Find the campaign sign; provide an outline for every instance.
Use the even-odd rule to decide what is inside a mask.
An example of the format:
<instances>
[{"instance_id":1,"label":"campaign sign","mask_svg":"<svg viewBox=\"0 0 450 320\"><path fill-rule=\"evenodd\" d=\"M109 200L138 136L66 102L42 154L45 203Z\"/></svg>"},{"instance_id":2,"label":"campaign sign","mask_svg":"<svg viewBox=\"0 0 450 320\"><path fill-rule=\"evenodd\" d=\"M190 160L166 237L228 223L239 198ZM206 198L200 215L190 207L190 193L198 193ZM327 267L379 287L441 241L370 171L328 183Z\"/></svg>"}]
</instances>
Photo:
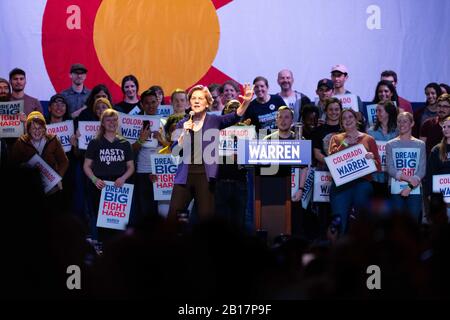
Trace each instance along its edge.
<instances>
[{"instance_id":1,"label":"campaign sign","mask_svg":"<svg viewBox=\"0 0 450 320\"><path fill-rule=\"evenodd\" d=\"M70 142L70 138L74 133L74 127L73 120L67 120L67 121L51 124L49 124L45 127L47 127L47 133L56 135L59 140L61 143L65 152L69 152L71 150L72 146Z\"/></svg>"},{"instance_id":2,"label":"campaign sign","mask_svg":"<svg viewBox=\"0 0 450 320\"><path fill-rule=\"evenodd\" d=\"M369 127L372 127L375 123L377 118L376 115L376 110L377 104L371 104L366 106L368 119Z\"/></svg>"},{"instance_id":3,"label":"campaign sign","mask_svg":"<svg viewBox=\"0 0 450 320\"><path fill-rule=\"evenodd\" d=\"M378 151L381 161L381 168L383 172L387 171L386 154L386 145L387 141L380 141L376 140L376 144L378 149Z\"/></svg>"},{"instance_id":4,"label":"campaign sign","mask_svg":"<svg viewBox=\"0 0 450 320\"><path fill-rule=\"evenodd\" d=\"M130 211L133 195L134 184L125 184L121 187L115 187L114 182L108 181L104 181L106 185L102 190L100 200L97 222L97 227L101 227L106 228L120 230L125 230L129 220Z\"/></svg>"},{"instance_id":5,"label":"campaign sign","mask_svg":"<svg viewBox=\"0 0 450 320\"><path fill-rule=\"evenodd\" d=\"M90 141L95 138L100 127L100 121L79 121L78 126L78 128L80 135L78 139L78 148L81 150L87 150L87 147Z\"/></svg>"},{"instance_id":6,"label":"campaign sign","mask_svg":"<svg viewBox=\"0 0 450 320\"><path fill-rule=\"evenodd\" d=\"M157 113L155 113L161 117L167 118L168 117L172 114L173 114L173 106L171 105L159 105L157 109Z\"/></svg>"},{"instance_id":7,"label":"campaign sign","mask_svg":"<svg viewBox=\"0 0 450 320\"><path fill-rule=\"evenodd\" d=\"M58 182L62 180L61 176L54 170L36 153L27 163L29 167L38 169L43 183L44 188L44 192L47 193L55 187L58 183Z\"/></svg>"},{"instance_id":8,"label":"campaign sign","mask_svg":"<svg viewBox=\"0 0 450 320\"><path fill-rule=\"evenodd\" d=\"M341 95L338 95L332 96L337 98L341 101L343 109L350 109L350 108L357 112L359 112L358 100L356 95L354 94L345 94Z\"/></svg>"},{"instance_id":9,"label":"campaign sign","mask_svg":"<svg viewBox=\"0 0 450 320\"><path fill-rule=\"evenodd\" d=\"M311 140L238 140L238 164L248 164L252 165L261 164L298 165L308 165L311 161Z\"/></svg>"},{"instance_id":10,"label":"campaign sign","mask_svg":"<svg viewBox=\"0 0 450 320\"><path fill-rule=\"evenodd\" d=\"M171 154L164 155L155 154L151 156L151 162L152 170L153 174L157 176L157 181L153 183L154 199L157 200L170 200L171 198L172 190L174 186L174 181L175 175L177 171L177 165L174 160Z\"/></svg>"},{"instance_id":11,"label":"campaign sign","mask_svg":"<svg viewBox=\"0 0 450 320\"><path fill-rule=\"evenodd\" d=\"M136 142L139 138L143 125L143 121L145 120L149 121L150 127L150 132L159 131L160 125L160 116L138 115L132 115L120 113L119 116L119 123L121 135L126 139L132 144ZM150 133L149 137L143 145L145 147L150 147L157 148L158 142Z\"/></svg>"},{"instance_id":12,"label":"campaign sign","mask_svg":"<svg viewBox=\"0 0 450 320\"><path fill-rule=\"evenodd\" d=\"M439 193L438 192L442 193L445 203L450 203L450 174L445 174L441 175L433 175L432 179L432 184L433 192Z\"/></svg>"},{"instance_id":13,"label":"campaign sign","mask_svg":"<svg viewBox=\"0 0 450 320\"><path fill-rule=\"evenodd\" d=\"M24 105L24 100L17 100L19 101L0 102L0 138L19 137L24 133L24 127L20 119L20 115L23 111Z\"/></svg>"},{"instance_id":14,"label":"campaign sign","mask_svg":"<svg viewBox=\"0 0 450 320\"><path fill-rule=\"evenodd\" d=\"M420 148L393 148L392 153L394 164L397 171L402 171L403 174L407 176L414 176L420 164ZM391 194L400 194L402 190L408 187L408 183L404 181L399 181L394 178L391 178ZM411 195L420 195L420 185L410 192Z\"/></svg>"},{"instance_id":15,"label":"campaign sign","mask_svg":"<svg viewBox=\"0 0 450 320\"><path fill-rule=\"evenodd\" d=\"M375 163L372 159L366 159L365 156L367 152L365 148L361 143L346 149L326 157L325 160L336 185L339 186L371 173L377 171Z\"/></svg>"},{"instance_id":16,"label":"campaign sign","mask_svg":"<svg viewBox=\"0 0 450 320\"><path fill-rule=\"evenodd\" d=\"M225 129L220 130L219 139L219 156L229 156L237 154L237 150L238 140L243 139L251 140L256 138L256 131L254 126L232 126Z\"/></svg>"},{"instance_id":17,"label":"campaign sign","mask_svg":"<svg viewBox=\"0 0 450 320\"><path fill-rule=\"evenodd\" d=\"M315 171L314 174L314 183L313 198L313 202L330 202L329 198L330 190L333 179L329 171Z\"/></svg>"},{"instance_id":18,"label":"campaign sign","mask_svg":"<svg viewBox=\"0 0 450 320\"><path fill-rule=\"evenodd\" d=\"M304 187L304 190L302 194L301 200L303 209L306 209L312 196L312 193L314 181L314 173L315 169L311 167L308 170L307 176ZM300 173L300 169L298 168L293 168L296 172L295 180L297 185L297 183L299 183ZM298 186L297 186L297 190L298 190Z\"/></svg>"}]
</instances>

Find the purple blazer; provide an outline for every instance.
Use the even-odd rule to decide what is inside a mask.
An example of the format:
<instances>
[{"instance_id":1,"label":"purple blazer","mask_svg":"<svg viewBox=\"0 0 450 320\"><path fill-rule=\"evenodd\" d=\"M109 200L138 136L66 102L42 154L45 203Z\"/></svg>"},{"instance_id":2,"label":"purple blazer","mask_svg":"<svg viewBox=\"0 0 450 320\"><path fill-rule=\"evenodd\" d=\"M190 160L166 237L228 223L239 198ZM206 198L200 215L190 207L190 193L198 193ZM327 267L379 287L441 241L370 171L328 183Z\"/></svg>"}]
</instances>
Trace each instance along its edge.
<instances>
[{"instance_id":1,"label":"purple blazer","mask_svg":"<svg viewBox=\"0 0 450 320\"><path fill-rule=\"evenodd\" d=\"M220 130L233 125L240 121L241 117L236 114L236 111L226 115L218 115L207 113L205 117L202 129L202 134L203 136L208 129L216 129ZM214 150L211 154L215 160L212 164L208 164L203 160L208 181L217 178L218 170L218 154L214 151L218 151L219 137L218 135L213 138L209 138L209 142L202 139L202 154L207 146L212 143L215 144ZM189 168L189 164L185 164L183 160L179 165L175 176L174 183L177 184L186 184ZM177 123L176 129L182 129L184 123L190 118L186 117ZM190 154L186 156L190 158ZM209 150L212 148L210 145Z\"/></svg>"}]
</instances>

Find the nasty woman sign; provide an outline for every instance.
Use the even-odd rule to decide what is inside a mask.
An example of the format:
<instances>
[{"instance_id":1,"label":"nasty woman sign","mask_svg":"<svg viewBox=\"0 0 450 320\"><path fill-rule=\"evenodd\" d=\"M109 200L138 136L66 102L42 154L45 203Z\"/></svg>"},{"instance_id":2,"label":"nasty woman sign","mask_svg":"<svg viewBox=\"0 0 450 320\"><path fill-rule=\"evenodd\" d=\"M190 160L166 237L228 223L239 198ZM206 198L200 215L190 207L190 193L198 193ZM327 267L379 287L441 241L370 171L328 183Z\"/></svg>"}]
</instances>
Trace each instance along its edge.
<instances>
[{"instance_id":1,"label":"nasty woman sign","mask_svg":"<svg viewBox=\"0 0 450 320\"><path fill-rule=\"evenodd\" d=\"M325 160L336 185L339 186L371 173L377 171L375 163L372 159L365 159L367 152L365 148L361 143L326 157Z\"/></svg>"},{"instance_id":2,"label":"nasty woman sign","mask_svg":"<svg viewBox=\"0 0 450 320\"><path fill-rule=\"evenodd\" d=\"M129 220L130 210L132 200L134 185L130 184L125 184L121 187L115 187L114 182L108 181L104 181L106 185L102 190L100 200L97 223L97 227L101 227L106 228L120 230L125 230Z\"/></svg>"},{"instance_id":3,"label":"nasty woman sign","mask_svg":"<svg viewBox=\"0 0 450 320\"><path fill-rule=\"evenodd\" d=\"M444 198L445 203L450 203L450 174L445 174L441 175L433 175L432 180L432 184L433 192L440 193L443 195L443 200Z\"/></svg>"}]
</instances>

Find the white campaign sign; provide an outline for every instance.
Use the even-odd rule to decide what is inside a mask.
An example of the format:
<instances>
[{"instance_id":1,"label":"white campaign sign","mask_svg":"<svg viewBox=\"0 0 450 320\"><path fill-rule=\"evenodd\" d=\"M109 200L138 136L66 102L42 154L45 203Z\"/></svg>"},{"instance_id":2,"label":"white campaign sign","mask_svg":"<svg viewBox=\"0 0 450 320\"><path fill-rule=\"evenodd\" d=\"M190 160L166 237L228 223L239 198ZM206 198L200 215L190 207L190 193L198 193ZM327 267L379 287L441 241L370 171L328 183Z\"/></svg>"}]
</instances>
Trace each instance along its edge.
<instances>
[{"instance_id":1,"label":"white campaign sign","mask_svg":"<svg viewBox=\"0 0 450 320\"><path fill-rule=\"evenodd\" d=\"M432 185L433 192L438 193L442 193L445 203L450 203L450 174L445 174L441 175L433 175L432 180L433 178Z\"/></svg>"},{"instance_id":2,"label":"white campaign sign","mask_svg":"<svg viewBox=\"0 0 450 320\"><path fill-rule=\"evenodd\" d=\"M362 144L357 144L357 145L350 147L324 158L336 185L339 186L371 173L377 171L375 163L373 159L366 159L365 156L367 152L365 148Z\"/></svg>"},{"instance_id":3,"label":"white campaign sign","mask_svg":"<svg viewBox=\"0 0 450 320\"><path fill-rule=\"evenodd\" d=\"M399 171L401 170L404 175L410 176L414 176L417 170L421 164L419 163L420 159L420 148L392 148L392 155L395 168ZM391 194L400 194L402 190L408 186L408 183L404 181L399 181L394 178L391 178ZM421 186L419 185L410 192L411 195L419 195L421 190Z\"/></svg>"},{"instance_id":4,"label":"white campaign sign","mask_svg":"<svg viewBox=\"0 0 450 320\"><path fill-rule=\"evenodd\" d=\"M166 118L173 114L173 106L171 105L159 105L157 109L157 115L160 115L158 116Z\"/></svg>"},{"instance_id":5,"label":"white campaign sign","mask_svg":"<svg viewBox=\"0 0 450 320\"><path fill-rule=\"evenodd\" d=\"M301 200L303 209L306 209L311 199L313 191L314 179L314 175L315 169L311 167L309 167L304 187L304 191L303 191ZM298 180L300 175L300 170L301 169L297 168L295 169L298 170L298 176Z\"/></svg>"},{"instance_id":6,"label":"white campaign sign","mask_svg":"<svg viewBox=\"0 0 450 320\"><path fill-rule=\"evenodd\" d=\"M366 106L368 119L369 127L372 127L375 123L377 118L376 115L376 110L377 104L371 104Z\"/></svg>"},{"instance_id":7,"label":"white campaign sign","mask_svg":"<svg viewBox=\"0 0 450 320\"><path fill-rule=\"evenodd\" d=\"M350 108L357 112L359 112L358 100L356 95L354 94L345 94L341 95L338 95L332 96L337 98L341 101L343 109L350 109Z\"/></svg>"},{"instance_id":8,"label":"white campaign sign","mask_svg":"<svg viewBox=\"0 0 450 320\"><path fill-rule=\"evenodd\" d=\"M150 127L151 132L159 131L160 125L160 116L138 115L132 115L120 113L119 116L119 124L121 135L126 139L132 144L138 140L143 126L143 121L149 121ZM143 146L156 148L158 144L158 140L156 139L150 134L149 137L143 145Z\"/></svg>"},{"instance_id":9,"label":"white campaign sign","mask_svg":"<svg viewBox=\"0 0 450 320\"><path fill-rule=\"evenodd\" d=\"M106 185L102 190L100 200L97 222L97 227L101 227L106 228L120 230L125 230L129 220L131 206L133 195L134 185L130 184L125 184L121 187L115 187L114 182L108 181L104 181Z\"/></svg>"},{"instance_id":10,"label":"white campaign sign","mask_svg":"<svg viewBox=\"0 0 450 320\"><path fill-rule=\"evenodd\" d=\"M69 152L72 148L72 146L70 142L70 138L74 133L74 127L73 120L70 120L58 123L50 124L47 125L47 133L56 135L61 143L65 152Z\"/></svg>"},{"instance_id":11,"label":"white campaign sign","mask_svg":"<svg viewBox=\"0 0 450 320\"><path fill-rule=\"evenodd\" d=\"M381 162L381 167L384 172L387 170L386 157L386 151L385 149L387 141L380 141L376 140L377 147Z\"/></svg>"},{"instance_id":12,"label":"white campaign sign","mask_svg":"<svg viewBox=\"0 0 450 320\"><path fill-rule=\"evenodd\" d=\"M329 171L315 171L314 176L314 182L313 201L316 202L327 202L331 201L329 199L330 189L333 179Z\"/></svg>"},{"instance_id":13,"label":"white campaign sign","mask_svg":"<svg viewBox=\"0 0 450 320\"><path fill-rule=\"evenodd\" d=\"M241 139L246 140L251 140L256 139L256 133L255 126L232 126L225 129L220 130L219 139L219 156L229 156L237 154L237 141Z\"/></svg>"},{"instance_id":14,"label":"white campaign sign","mask_svg":"<svg viewBox=\"0 0 450 320\"><path fill-rule=\"evenodd\" d=\"M178 166L174 161L172 154L163 155L159 155L155 154L151 156L151 162L152 170L153 174L157 176L157 181L153 183L154 200L170 200L171 198L174 180L175 176Z\"/></svg>"},{"instance_id":15,"label":"white campaign sign","mask_svg":"<svg viewBox=\"0 0 450 320\"><path fill-rule=\"evenodd\" d=\"M41 178L44 186L44 192L47 193L58 184L58 182L62 180L61 176L54 170L36 153L27 163L29 167L36 168L40 171Z\"/></svg>"},{"instance_id":16,"label":"white campaign sign","mask_svg":"<svg viewBox=\"0 0 450 320\"><path fill-rule=\"evenodd\" d=\"M78 128L80 135L78 139L78 148L81 150L87 150L87 147L90 141L95 138L97 132L100 127L100 121L80 121L78 124Z\"/></svg>"},{"instance_id":17,"label":"white campaign sign","mask_svg":"<svg viewBox=\"0 0 450 320\"><path fill-rule=\"evenodd\" d=\"M18 101L0 102L0 138L20 137L24 132L24 126L20 119L20 115L24 109L24 100L16 100Z\"/></svg>"}]
</instances>

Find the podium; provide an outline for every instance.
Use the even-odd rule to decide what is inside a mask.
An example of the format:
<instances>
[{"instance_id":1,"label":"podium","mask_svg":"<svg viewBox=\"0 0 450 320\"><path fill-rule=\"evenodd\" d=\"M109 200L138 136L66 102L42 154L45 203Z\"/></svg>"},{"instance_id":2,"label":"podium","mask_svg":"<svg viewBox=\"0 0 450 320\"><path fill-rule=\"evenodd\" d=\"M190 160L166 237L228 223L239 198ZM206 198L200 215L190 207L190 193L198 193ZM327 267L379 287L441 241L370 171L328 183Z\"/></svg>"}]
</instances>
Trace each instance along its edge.
<instances>
[{"instance_id":1,"label":"podium","mask_svg":"<svg viewBox=\"0 0 450 320\"><path fill-rule=\"evenodd\" d=\"M291 211L291 166L297 167L309 165L311 161L311 140L238 140L238 163L247 166L251 166L255 168L253 177L254 191L254 220L256 232L264 230L267 234L267 239L270 243L277 236L281 234L292 234ZM266 169L275 164L279 164L278 173L267 171L262 168Z\"/></svg>"},{"instance_id":2,"label":"podium","mask_svg":"<svg viewBox=\"0 0 450 320\"><path fill-rule=\"evenodd\" d=\"M254 180L254 220L256 232L264 230L267 234L267 239L269 243L272 243L273 239L280 234L292 234L291 215L291 176L268 176L256 175L255 171Z\"/></svg>"}]
</instances>

